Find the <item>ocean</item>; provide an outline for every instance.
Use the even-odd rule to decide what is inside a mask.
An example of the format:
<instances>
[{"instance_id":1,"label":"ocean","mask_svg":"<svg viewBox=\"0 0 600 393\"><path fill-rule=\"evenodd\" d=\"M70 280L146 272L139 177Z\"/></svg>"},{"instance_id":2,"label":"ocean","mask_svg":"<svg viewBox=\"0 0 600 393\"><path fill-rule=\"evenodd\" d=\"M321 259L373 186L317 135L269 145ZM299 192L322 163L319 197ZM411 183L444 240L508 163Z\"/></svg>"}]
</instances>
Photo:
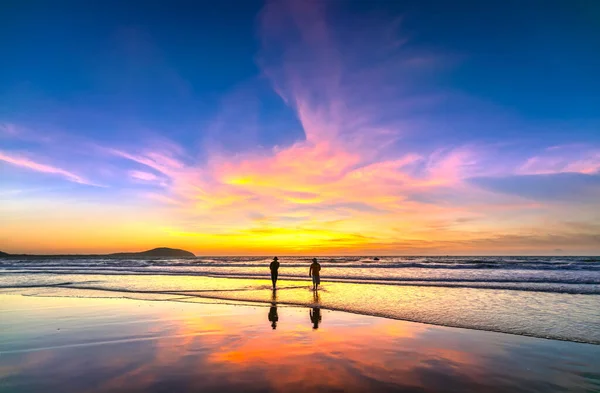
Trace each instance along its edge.
<instances>
[{"instance_id":1,"label":"ocean","mask_svg":"<svg viewBox=\"0 0 600 393\"><path fill-rule=\"evenodd\" d=\"M500 332L551 339L600 344L600 257L380 257L379 261L371 257L320 257L322 287L316 295L310 289L308 270L311 257L280 257L278 291L272 292L268 267L271 257L201 257L189 259L130 259L65 257L39 258L0 258L0 292L17 293L29 296L100 297L120 297L160 301L187 302L219 301L254 302L304 306L318 305L326 309L446 326Z\"/></svg>"}]
</instances>

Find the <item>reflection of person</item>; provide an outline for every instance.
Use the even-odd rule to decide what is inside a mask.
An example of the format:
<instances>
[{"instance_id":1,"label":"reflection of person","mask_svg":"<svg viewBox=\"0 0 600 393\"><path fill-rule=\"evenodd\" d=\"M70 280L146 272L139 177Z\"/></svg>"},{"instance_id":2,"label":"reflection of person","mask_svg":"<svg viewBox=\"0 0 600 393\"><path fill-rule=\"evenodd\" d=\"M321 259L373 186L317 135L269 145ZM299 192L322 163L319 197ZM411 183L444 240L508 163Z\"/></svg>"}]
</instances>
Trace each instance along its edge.
<instances>
[{"instance_id":1,"label":"reflection of person","mask_svg":"<svg viewBox=\"0 0 600 393\"><path fill-rule=\"evenodd\" d=\"M277 301L275 289L273 290L271 306L269 312L268 316L268 320L271 322L271 326L273 330L275 330L277 326L278 318L277 306L276 299Z\"/></svg>"},{"instance_id":2,"label":"reflection of person","mask_svg":"<svg viewBox=\"0 0 600 393\"><path fill-rule=\"evenodd\" d=\"M268 318L271 323L271 327L275 330L277 326L278 318L277 306L273 305L270 308L269 315L268 313Z\"/></svg>"},{"instance_id":3,"label":"reflection of person","mask_svg":"<svg viewBox=\"0 0 600 393\"><path fill-rule=\"evenodd\" d=\"M272 285L274 289L275 289L278 276L278 271L280 264L277 257L274 257L272 263L271 261L270 266Z\"/></svg>"},{"instance_id":4,"label":"reflection of person","mask_svg":"<svg viewBox=\"0 0 600 393\"><path fill-rule=\"evenodd\" d=\"M321 315L321 311L319 307L313 307L309 312L310 317L311 321L313 324L313 329L318 329L320 323L322 319Z\"/></svg>"},{"instance_id":5,"label":"reflection of person","mask_svg":"<svg viewBox=\"0 0 600 393\"><path fill-rule=\"evenodd\" d=\"M316 258L313 258L312 263L310 266L309 270L309 274L312 278L313 286L313 290L317 290L320 283L320 275L321 265L318 263Z\"/></svg>"},{"instance_id":6,"label":"reflection of person","mask_svg":"<svg viewBox=\"0 0 600 393\"><path fill-rule=\"evenodd\" d=\"M316 292L313 292L313 299L314 303L312 308L309 312L310 319L313 324L313 329L318 329L321 320L320 299L318 291L314 291Z\"/></svg>"}]
</instances>

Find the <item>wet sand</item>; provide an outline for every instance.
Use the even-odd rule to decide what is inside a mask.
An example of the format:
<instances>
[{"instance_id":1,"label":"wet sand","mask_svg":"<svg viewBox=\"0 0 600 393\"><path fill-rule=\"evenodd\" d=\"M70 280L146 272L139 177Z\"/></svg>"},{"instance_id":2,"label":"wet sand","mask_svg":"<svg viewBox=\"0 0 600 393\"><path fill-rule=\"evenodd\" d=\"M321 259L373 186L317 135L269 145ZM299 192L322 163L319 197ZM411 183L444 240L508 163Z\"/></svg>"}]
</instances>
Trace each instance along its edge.
<instances>
[{"instance_id":1,"label":"wet sand","mask_svg":"<svg viewBox=\"0 0 600 393\"><path fill-rule=\"evenodd\" d=\"M175 297L167 301L22 296L18 294L1 294L0 300L0 392L117 392L254 391L258 392L331 391L389 391L442 392L481 391L489 392L562 391L591 392L600 390L600 346L422 324L305 307L198 300L193 303L182 303Z\"/></svg>"},{"instance_id":2,"label":"wet sand","mask_svg":"<svg viewBox=\"0 0 600 393\"><path fill-rule=\"evenodd\" d=\"M323 281L319 291L319 298L315 299L307 281L279 280L277 293L273 299L271 280L237 278L182 276L103 274L25 274L0 274L0 292L44 296L101 297L124 297L145 300L163 300L175 298L190 302L218 299L236 302L243 301L269 304L274 300L279 304L311 307L316 303L326 309L435 325L481 330L595 344L600 344L600 330L597 325L600 318L600 296L473 288L452 288L404 285L359 284Z\"/></svg>"}]
</instances>

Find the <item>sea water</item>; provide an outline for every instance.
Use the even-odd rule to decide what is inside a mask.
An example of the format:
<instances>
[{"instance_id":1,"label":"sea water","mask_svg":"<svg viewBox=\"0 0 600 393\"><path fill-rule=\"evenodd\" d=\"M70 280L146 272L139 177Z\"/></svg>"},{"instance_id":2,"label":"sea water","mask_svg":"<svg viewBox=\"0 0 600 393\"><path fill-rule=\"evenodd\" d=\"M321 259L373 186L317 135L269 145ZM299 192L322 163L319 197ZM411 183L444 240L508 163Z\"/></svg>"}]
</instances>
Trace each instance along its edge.
<instances>
[{"instance_id":1,"label":"sea water","mask_svg":"<svg viewBox=\"0 0 600 393\"><path fill-rule=\"evenodd\" d=\"M547 338L600 344L600 258L586 257L381 257L378 261L371 257L319 257L322 268L322 284L318 293L311 292L308 271L311 257L280 257L278 291L271 291L268 265L271 259L259 257L223 257L176 259L52 258L12 258L0 259L0 291L42 296L117 297L188 302L201 301L205 298L299 305L318 305L324 308L439 325L501 332Z\"/></svg>"}]
</instances>

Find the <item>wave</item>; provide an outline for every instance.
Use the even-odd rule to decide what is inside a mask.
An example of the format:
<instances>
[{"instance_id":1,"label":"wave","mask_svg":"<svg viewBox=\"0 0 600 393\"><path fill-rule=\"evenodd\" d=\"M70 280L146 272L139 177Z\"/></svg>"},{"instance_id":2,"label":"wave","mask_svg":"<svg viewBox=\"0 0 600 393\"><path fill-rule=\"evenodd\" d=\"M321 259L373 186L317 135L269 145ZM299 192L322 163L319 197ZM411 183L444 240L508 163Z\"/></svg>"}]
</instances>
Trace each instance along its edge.
<instances>
[{"instance_id":1,"label":"wave","mask_svg":"<svg viewBox=\"0 0 600 393\"><path fill-rule=\"evenodd\" d=\"M352 262L336 263L324 263L323 266L329 268L360 269L450 269L481 270L493 269L516 270L567 270L600 271L600 262L591 261L581 262L528 262L476 261L445 263L429 261L422 262L406 262L400 263L388 262L356 263ZM182 260L99 260L75 262L62 260L42 261L14 261L0 261L0 268L4 269L41 268L90 268L147 267L166 267L179 268L192 267L196 268L209 267L223 267L248 268L265 267L269 264L263 263L208 261L201 262ZM306 268L309 264L303 263L283 263L281 267L290 268Z\"/></svg>"},{"instance_id":2,"label":"wave","mask_svg":"<svg viewBox=\"0 0 600 393\"><path fill-rule=\"evenodd\" d=\"M193 270L177 269L166 270L160 269L149 269L142 267L118 267L63 266L49 269L45 267L17 267L4 268L3 274L73 274L124 275L128 274L141 275L197 276L227 277L250 278L268 278L269 274L265 272L255 273L247 271L228 271L216 269ZM440 281L463 282L516 282L582 284L600 284L600 274L588 275L578 274L570 277L563 275L512 275L496 276L484 275L463 277L423 276L395 276L389 275L375 276L358 276L354 274L338 274L344 270L337 269L322 279L340 279L359 282L364 281ZM279 277L283 278L300 279L306 279L305 274L292 274L280 271Z\"/></svg>"},{"instance_id":3,"label":"wave","mask_svg":"<svg viewBox=\"0 0 600 393\"><path fill-rule=\"evenodd\" d=\"M575 278L571 279L542 277L536 278L506 278L490 279L474 278L470 279L462 278L443 278L375 277L371 278L365 277L329 276L320 281L325 282L356 284L363 284L407 286L486 289L571 294L600 295L600 278ZM12 274L45 275L62 275L66 274L75 275L136 276L179 276L224 278L258 280L267 280L270 276L262 274L206 272L202 273L192 272L159 272L137 271L95 271L91 270L79 271L37 271L19 271ZM308 277L296 275L279 275L280 280L284 279L296 281L309 281ZM33 283L26 285L33 287L56 286L68 286L73 283L67 283L37 284ZM0 288L15 288L15 285L0 285Z\"/></svg>"}]
</instances>

